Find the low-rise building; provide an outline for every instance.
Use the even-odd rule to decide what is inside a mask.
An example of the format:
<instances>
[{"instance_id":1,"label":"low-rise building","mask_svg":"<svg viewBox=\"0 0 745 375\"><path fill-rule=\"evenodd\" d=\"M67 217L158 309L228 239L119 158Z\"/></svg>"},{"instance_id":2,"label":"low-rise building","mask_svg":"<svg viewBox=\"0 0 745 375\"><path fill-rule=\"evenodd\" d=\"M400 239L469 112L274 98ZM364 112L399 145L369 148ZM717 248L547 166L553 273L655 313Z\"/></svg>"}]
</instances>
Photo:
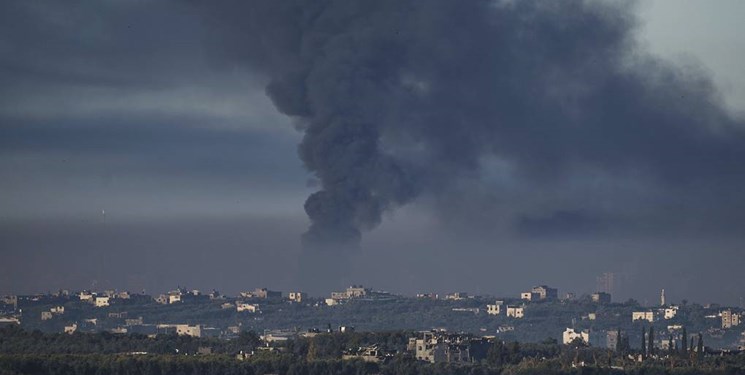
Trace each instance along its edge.
<instances>
[{"instance_id":1,"label":"low-rise building","mask_svg":"<svg viewBox=\"0 0 745 375\"><path fill-rule=\"evenodd\" d=\"M468 293L464 292L454 292L456 293L447 294L445 297L446 300L462 300L468 298Z\"/></svg>"},{"instance_id":2,"label":"low-rise building","mask_svg":"<svg viewBox=\"0 0 745 375\"><path fill-rule=\"evenodd\" d=\"M57 307L52 307L50 310L51 313L55 315L60 315L64 314L65 310L64 306L55 306Z\"/></svg>"},{"instance_id":3,"label":"low-rise building","mask_svg":"<svg viewBox=\"0 0 745 375\"><path fill-rule=\"evenodd\" d=\"M15 295L4 295L0 301L4 304L13 306L13 310L17 310L18 308L18 297Z\"/></svg>"},{"instance_id":4,"label":"low-rise building","mask_svg":"<svg viewBox=\"0 0 745 375\"><path fill-rule=\"evenodd\" d=\"M721 321L723 329L728 329L740 325L740 318L741 318L740 314L736 313L731 310L725 310L721 312Z\"/></svg>"},{"instance_id":5,"label":"low-rise building","mask_svg":"<svg viewBox=\"0 0 745 375\"><path fill-rule=\"evenodd\" d=\"M268 290L267 288L257 288L253 291L249 291L241 292L240 295L244 298L269 299L279 299L283 296L281 292Z\"/></svg>"},{"instance_id":6,"label":"low-rise building","mask_svg":"<svg viewBox=\"0 0 745 375\"><path fill-rule=\"evenodd\" d=\"M507 306L506 312L506 316L508 317L515 318L519 319L524 317L524 307L522 306Z\"/></svg>"},{"instance_id":7,"label":"low-rise building","mask_svg":"<svg viewBox=\"0 0 745 375\"><path fill-rule=\"evenodd\" d=\"M236 306L237 312L246 312L255 313L259 311L259 306L260 305L243 302L238 301L237 303L236 301Z\"/></svg>"},{"instance_id":8,"label":"low-rise building","mask_svg":"<svg viewBox=\"0 0 745 375\"><path fill-rule=\"evenodd\" d=\"M669 320L675 318L678 312L679 308L678 306L673 305L662 309L661 313L662 313L665 320Z\"/></svg>"},{"instance_id":9,"label":"low-rise building","mask_svg":"<svg viewBox=\"0 0 745 375\"><path fill-rule=\"evenodd\" d=\"M346 350L343 352L342 359L345 360L349 360L360 359L366 362L377 363L383 362L386 358L386 354L376 345L372 346L360 347L354 350Z\"/></svg>"},{"instance_id":10,"label":"low-rise building","mask_svg":"<svg viewBox=\"0 0 745 375\"><path fill-rule=\"evenodd\" d=\"M79 294L79 299L82 301L90 302L92 303L94 302L95 294L89 291L81 291Z\"/></svg>"},{"instance_id":11,"label":"low-rise building","mask_svg":"<svg viewBox=\"0 0 745 375\"><path fill-rule=\"evenodd\" d=\"M452 308L452 311L457 312L467 312L475 314L479 314L480 313L480 309L478 308L465 308L461 307L459 308Z\"/></svg>"},{"instance_id":12,"label":"low-rise building","mask_svg":"<svg viewBox=\"0 0 745 375\"><path fill-rule=\"evenodd\" d=\"M69 334L71 334L77 331L78 326L76 323L72 323L74 324L66 326L64 328L64 333Z\"/></svg>"},{"instance_id":13,"label":"low-rise building","mask_svg":"<svg viewBox=\"0 0 745 375\"><path fill-rule=\"evenodd\" d=\"M476 340L468 336L449 334L438 332L423 332L421 338L411 338L407 348L413 352L417 360L433 363L468 363L480 360L484 358L490 344L486 341L481 339Z\"/></svg>"},{"instance_id":14,"label":"low-rise building","mask_svg":"<svg viewBox=\"0 0 745 375\"><path fill-rule=\"evenodd\" d=\"M541 300L554 300L558 299L558 291L556 288L552 288L545 285L541 285L533 288L532 292L538 294Z\"/></svg>"},{"instance_id":15,"label":"low-rise building","mask_svg":"<svg viewBox=\"0 0 745 375\"><path fill-rule=\"evenodd\" d=\"M589 344L590 340L590 335L589 331L585 330L581 331L577 331L572 328L568 328L563 332L562 339L563 344L568 344L572 343L575 339L581 339L585 344Z\"/></svg>"},{"instance_id":16,"label":"low-rise building","mask_svg":"<svg viewBox=\"0 0 745 375\"><path fill-rule=\"evenodd\" d=\"M308 297L307 293L303 292L289 292L288 295L288 299L292 302L301 303L306 300L307 300Z\"/></svg>"},{"instance_id":17,"label":"low-rise building","mask_svg":"<svg viewBox=\"0 0 745 375\"><path fill-rule=\"evenodd\" d=\"M144 324L142 315L141 316L137 318L133 318L125 319L125 324L126 326L130 326L143 325Z\"/></svg>"},{"instance_id":18,"label":"low-rise building","mask_svg":"<svg viewBox=\"0 0 745 375\"><path fill-rule=\"evenodd\" d=\"M521 299L527 301L535 301L541 299L540 294L532 292L522 292L520 296Z\"/></svg>"},{"instance_id":19,"label":"low-rise building","mask_svg":"<svg viewBox=\"0 0 745 375\"><path fill-rule=\"evenodd\" d=\"M16 317L0 317L0 328L8 326L20 325L20 320Z\"/></svg>"},{"instance_id":20,"label":"low-rise building","mask_svg":"<svg viewBox=\"0 0 745 375\"><path fill-rule=\"evenodd\" d=\"M338 301L346 300L365 297L373 291L369 288L365 288L361 285L352 285L342 292L331 292L331 299Z\"/></svg>"},{"instance_id":21,"label":"low-rise building","mask_svg":"<svg viewBox=\"0 0 745 375\"><path fill-rule=\"evenodd\" d=\"M95 306L98 307L106 307L110 306L110 297L96 297L95 300Z\"/></svg>"},{"instance_id":22,"label":"low-rise building","mask_svg":"<svg viewBox=\"0 0 745 375\"><path fill-rule=\"evenodd\" d=\"M503 301L495 301L495 304L491 304L487 305L487 313L490 315L500 315L502 310Z\"/></svg>"},{"instance_id":23,"label":"low-rise building","mask_svg":"<svg viewBox=\"0 0 745 375\"><path fill-rule=\"evenodd\" d=\"M53 315L50 311L42 311L41 314L41 320L43 321L52 319Z\"/></svg>"},{"instance_id":24,"label":"low-rise building","mask_svg":"<svg viewBox=\"0 0 745 375\"><path fill-rule=\"evenodd\" d=\"M176 333L177 335L197 337L202 337L202 333L203 327L200 325L176 324L158 324L157 329L159 334L169 334Z\"/></svg>"},{"instance_id":25,"label":"low-rise building","mask_svg":"<svg viewBox=\"0 0 745 375\"><path fill-rule=\"evenodd\" d=\"M636 312L632 312L632 322L635 321L642 320L646 320L650 322L654 322L656 317L655 316L655 312L653 311L634 311Z\"/></svg>"}]
</instances>

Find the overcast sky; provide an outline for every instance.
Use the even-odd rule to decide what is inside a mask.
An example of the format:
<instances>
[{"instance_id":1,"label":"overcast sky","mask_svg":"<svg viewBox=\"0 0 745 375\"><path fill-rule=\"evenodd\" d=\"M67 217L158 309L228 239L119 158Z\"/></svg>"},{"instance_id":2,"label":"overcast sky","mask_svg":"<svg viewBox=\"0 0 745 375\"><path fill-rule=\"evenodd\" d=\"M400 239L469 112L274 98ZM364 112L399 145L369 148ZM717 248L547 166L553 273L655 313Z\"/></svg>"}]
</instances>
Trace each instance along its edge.
<instances>
[{"instance_id":1,"label":"overcast sky","mask_svg":"<svg viewBox=\"0 0 745 375\"><path fill-rule=\"evenodd\" d=\"M292 11L258 2L215 5L105 1L73 5L50 2L3 2L0 13L0 253L6 266L0 276L0 293L25 293L68 288L117 288L158 293L178 285L231 292L265 286L281 290L302 289L319 295L353 282L401 293L465 291L508 296L542 282L579 294L594 292L598 274L615 271L620 277L616 299L635 298L652 303L663 287L669 299L738 304L745 293L743 166L745 95L745 45L739 27L745 4L737 0L699 1L654 0L606 8L578 6L579 18L567 18L568 11L505 6L485 16L466 5L446 21L435 9L414 9L388 17L397 5L344 10L333 0L302 12L326 12L304 30ZM332 195L352 189L373 191L365 202L354 201L349 227L363 234L358 250L316 253L300 244L310 224L303 206L309 195L322 189ZM361 122L376 120L373 138L374 157L341 172L337 169L361 159L337 139L314 138L328 121L347 134L350 115ZM387 83L372 87L350 79L350 98L329 87L347 67L356 75L364 62L368 73ZM320 236L340 232L335 219L315 219ZM311 48L298 53L282 44L295 33ZM379 35L395 28L408 40L386 49L393 37ZM487 32L500 23L512 26L501 40ZM330 168L327 157L339 145L339 157ZM305 74L301 87L292 86L296 74ZM321 213L330 212L330 200L321 200ZM518 111L526 102L540 114ZM458 46L461 37L475 41L473 46ZM513 77L522 84L513 88L503 76ZM480 76L505 86L497 91ZM345 21L362 13L367 21ZM555 127L545 127L547 119L557 119ZM483 52L484 46L499 46L494 52ZM396 82L385 75L395 70Z\"/></svg>"}]
</instances>

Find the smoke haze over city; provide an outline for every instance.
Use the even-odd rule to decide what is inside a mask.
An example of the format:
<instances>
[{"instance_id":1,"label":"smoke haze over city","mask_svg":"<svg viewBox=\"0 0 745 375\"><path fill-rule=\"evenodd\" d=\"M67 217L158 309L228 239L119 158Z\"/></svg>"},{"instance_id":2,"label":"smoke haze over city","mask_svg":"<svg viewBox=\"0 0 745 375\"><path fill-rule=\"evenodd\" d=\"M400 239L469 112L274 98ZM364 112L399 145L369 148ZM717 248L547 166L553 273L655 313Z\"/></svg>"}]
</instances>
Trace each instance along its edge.
<instances>
[{"instance_id":1,"label":"smoke haze over city","mask_svg":"<svg viewBox=\"0 0 745 375\"><path fill-rule=\"evenodd\" d=\"M595 292L601 274L614 273L614 299L655 300L664 287L668 299L740 304L744 285L745 162L745 46L735 31L745 5L732 0L713 3L569 1L561 4L535 1L256 1L238 2L104 2L70 4L15 2L3 4L0 18L0 247L6 268L0 275L0 293L26 293L64 288L104 288L164 290L178 285L229 292L263 286L321 293L359 283L399 293L468 291L475 294L509 295L542 282L579 295Z\"/></svg>"}]
</instances>

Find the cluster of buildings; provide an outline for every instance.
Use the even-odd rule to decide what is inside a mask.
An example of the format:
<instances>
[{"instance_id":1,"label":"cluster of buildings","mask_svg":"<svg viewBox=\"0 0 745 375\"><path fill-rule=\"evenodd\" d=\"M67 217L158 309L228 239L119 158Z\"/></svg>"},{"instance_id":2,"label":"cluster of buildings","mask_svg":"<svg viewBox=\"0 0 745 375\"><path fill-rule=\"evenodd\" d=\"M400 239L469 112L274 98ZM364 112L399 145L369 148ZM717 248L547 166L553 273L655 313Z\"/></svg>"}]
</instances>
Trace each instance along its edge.
<instances>
[{"instance_id":1,"label":"cluster of buildings","mask_svg":"<svg viewBox=\"0 0 745 375\"><path fill-rule=\"evenodd\" d=\"M390 293L382 291L374 291L370 288L366 288L361 285L353 285L342 291L332 292L329 298L324 299L325 306L335 306L351 300L359 299L374 300L383 300L393 298L393 297Z\"/></svg>"},{"instance_id":2,"label":"cluster of buildings","mask_svg":"<svg viewBox=\"0 0 745 375\"><path fill-rule=\"evenodd\" d=\"M422 332L416 337L410 338L407 347L407 351L411 352L417 360L433 363L465 363L476 362L486 358L487 353L491 343L487 338L475 337L468 335L450 333L443 331L430 331L428 332Z\"/></svg>"},{"instance_id":3,"label":"cluster of buildings","mask_svg":"<svg viewBox=\"0 0 745 375\"><path fill-rule=\"evenodd\" d=\"M533 288L529 291L521 293L520 298L526 301L552 301L558 299L558 290L554 288L549 287L545 285L541 285Z\"/></svg>"},{"instance_id":4,"label":"cluster of buildings","mask_svg":"<svg viewBox=\"0 0 745 375\"><path fill-rule=\"evenodd\" d=\"M123 300L127 300L131 298L131 294L127 291L119 292L114 290L110 290L99 293L85 290L78 293L78 298L82 301L90 303L97 307L108 307L114 300L118 299Z\"/></svg>"},{"instance_id":5,"label":"cluster of buildings","mask_svg":"<svg viewBox=\"0 0 745 375\"><path fill-rule=\"evenodd\" d=\"M296 291L284 293L263 288L240 292L239 296L227 297L214 290L206 294L180 287L153 298L147 295L111 290L100 292L85 290L75 293L62 290L54 294L23 296L5 296L0 298L0 326L32 322L28 327L72 333L107 331L117 333L135 333L153 335L168 333L198 337L213 336L234 337L242 330L240 325L224 327L233 324L260 321L287 303L300 304L322 311L325 306L334 306L356 300L378 301L397 297L359 285L352 285L342 291L332 292L329 298L309 298L307 293ZM551 328L554 337L559 337L566 344L579 340L589 344L615 346L617 331L604 331L611 326L630 329L642 326L633 323L654 324L661 338L659 344L662 349L679 336L691 308L666 304L663 290L658 307L631 310L628 304L612 305L611 294L603 290L580 299L584 310L580 311L571 306L576 300L573 296L559 299L557 289L546 285L538 285L512 298L488 301L480 296L472 296L465 292L450 293L441 297L432 293L422 293L415 296L421 300L440 300L426 308L446 309L454 312L479 314L485 311L490 316L498 318L470 332L489 332L511 338L524 336L528 327L539 323L541 317L549 314L572 311L573 316L559 326ZM180 324L178 319L144 321L142 316L129 317L124 306L136 306L154 302L166 305L175 305L173 312L184 311L178 304L203 303L212 304L239 313L232 318L236 322L220 322L214 319L203 321L211 324ZM412 342L413 353L424 360L454 362L467 361L472 357L472 339L461 339L446 333L428 332ZM741 326L742 309L724 308L714 304L698 307L707 321L707 329L695 328L708 336L732 342L732 336L739 332L732 329ZM385 355L378 347L359 347L345 355L378 358ZM275 334L266 337L268 342L281 341L283 336ZM590 300L599 306L592 308L587 305ZM84 304L67 304L78 299ZM134 307L133 314L144 314ZM452 316L457 321L469 318ZM666 331L659 322L666 322ZM444 327L433 323L432 327ZM536 335L528 330L527 335ZM82 307L88 304L94 308ZM221 329L209 325L219 325Z\"/></svg>"}]
</instances>

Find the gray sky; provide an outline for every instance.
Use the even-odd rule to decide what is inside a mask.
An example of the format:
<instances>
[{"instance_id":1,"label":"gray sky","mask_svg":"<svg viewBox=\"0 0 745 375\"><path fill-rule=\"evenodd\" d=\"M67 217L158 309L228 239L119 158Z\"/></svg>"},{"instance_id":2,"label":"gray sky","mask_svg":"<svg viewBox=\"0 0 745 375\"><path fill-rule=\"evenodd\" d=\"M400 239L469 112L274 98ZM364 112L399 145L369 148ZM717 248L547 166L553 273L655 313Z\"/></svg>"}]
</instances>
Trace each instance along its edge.
<instances>
[{"instance_id":1,"label":"gray sky","mask_svg":"<svg viewBox=\"0 0 745 375\"><path fill-rule=\"evenodd\" d=\"M0 252L9 266L0 276L0 293L45 291L59 288L114 287L157 292L179 285L230 292L262 286L323 292L357 282L400 293L466 291L510 296L537 283L548 283L577 294L594 292L596 275L609 270L625 276L617 298L654 299L663 287L671 300L718 301L735 304L744 295L743 210L740 151L745 99L745 46L739 34L737 15L745 14L745 5L739 1L642 1L633 12L640 16L636 29L606 24L610 41L620 29L640 43L624 53L634 56L650 53L665 60L635 62L629 77L654 77L666 83L644 92L655 111L640 110L629 119L646 119L628 132L644 132L645 121L692 118L680 134L666 127L652 128L649 146L611 126L597 133L561 133L589 137L589 145L574 151L559 140L538 141L525 150L520 133L482 131L484 136L456 140L443 126L443 137L415 127L395 127L404 119L416 124L417 118L398 117L397 107L372 91L369 101L397 115L380 118L383 146L392 155L413 165L417 180L410 192L383 202L382 222L362 220L363 238L359 249L344 253L316 254L301 249L300 236L310 225L302 206L309 195L330 183L323 168L307 173L296 147L316 119L307 115L283 116L295 105L281 91L268 98L264 87L290 68L268 63L277 58L292 65L281 48L260 44L284 36L282 24L260 43L222 9L197 9L167 2L152 5L107 1L77 6L21 2L3 3L0 21ZM594 79L562 74L549 77L558 91L545 102L561 104L561 114L570 116L584 85L597 85ZM406 90L428 92L427 84L447 75L444 63L401 78ZM475 118L527 119L506 111L486 112L474 117L443 111L435 114L467 123ZM308 89L314 115L329 107L320 79ZM584 60L582 50L567 65L549 50L546 65L561 70ZM683 104L665 98L666 87L684 91L696 102ZM329 264L347 271L303 275L308 265L325 270ZM460 153L452 145L475 149L500 148L500 152ZM534 138L563 139L548 129L531 133ZM422 51L432 51L430 39L413 35ZM380 191L388 191L388 182L360 179ZM414 106L449 103L453 94L443 94L441 102L412 102ZM457 81L440 80L450 93L458 92ZM568 46L604 45L602 41L566 42ZM473 89L479 96L497 95L486 86ZM543 10L548 25L562 12ZM726 140L698 136L701 127ZM419 14L423 25L435 18L425 10ZM612 109L625 116L624 98ZM492 57L523 58L517 51ZM377 35L353 34L367 42ZM419 60L413 47L408 64ZM539 31L534 47L544 46ZM605 102L617 100L613 91ZM599 116L589 110L581 116Z\"/></svg>"}]
</instances>

